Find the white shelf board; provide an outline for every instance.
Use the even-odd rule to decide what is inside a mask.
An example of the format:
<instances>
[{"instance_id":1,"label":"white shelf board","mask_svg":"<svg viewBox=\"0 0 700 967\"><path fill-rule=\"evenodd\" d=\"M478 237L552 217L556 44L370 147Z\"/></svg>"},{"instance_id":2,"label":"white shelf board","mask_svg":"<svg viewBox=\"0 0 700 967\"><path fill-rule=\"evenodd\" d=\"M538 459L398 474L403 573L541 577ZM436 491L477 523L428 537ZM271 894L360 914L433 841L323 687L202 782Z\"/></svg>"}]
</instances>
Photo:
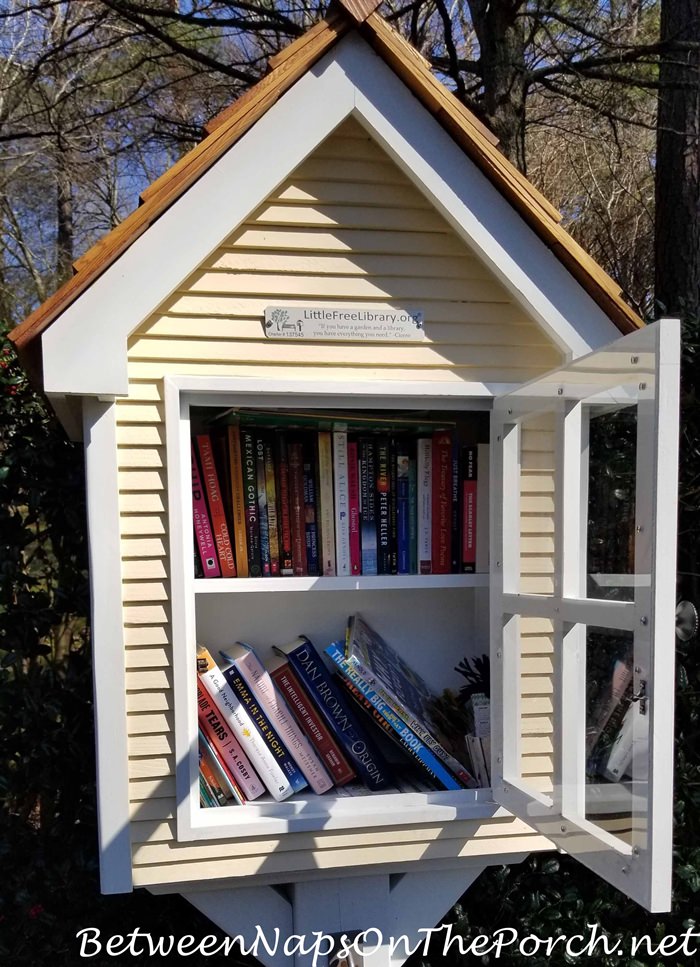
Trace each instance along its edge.
<instances>
[{"instance_id":1,"label":"white shelf board","mask_svg":"<svg viewBox=\"0 0 700 967\"><path fill-rule=\"evenodd\" d=\"M400 575L333 577L308 577L223 578L195 579L194 586L196 594L269 592L380 590L460 588L489 587L489 573L470 574Z\"/></svg>"}]
</instances>

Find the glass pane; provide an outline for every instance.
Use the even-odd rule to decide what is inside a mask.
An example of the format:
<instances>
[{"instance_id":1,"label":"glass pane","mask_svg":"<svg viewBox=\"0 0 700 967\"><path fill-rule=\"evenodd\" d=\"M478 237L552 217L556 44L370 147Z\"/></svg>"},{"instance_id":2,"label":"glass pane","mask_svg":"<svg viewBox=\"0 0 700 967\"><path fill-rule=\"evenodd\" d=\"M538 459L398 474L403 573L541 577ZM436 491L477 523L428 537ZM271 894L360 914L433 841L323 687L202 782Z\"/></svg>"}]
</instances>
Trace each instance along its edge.
<instances>
[{"instance_id":1,"label":"glass pane","mask_svg":"<svg viewBox=\"0 0 700 967\"><path fill-rule=\"evenodd\" d=\"M587 627L586 639L585 818L624 842L639 844L639 838L643 831L649 764L649 717L644 700L632 701L635 686L634 661L634 635L630 632Z\"/></svg>"},{"instance_id":2,"label":"glass pane","mask_svg":"<svg viewBox=\"0 0 700 967\"><path fill-rule=\"evenodd\" d=\"M587 569L587 594L589 598L634 601L635 573L635 521L637 438L637 406L589 406Z\"/></svg>"}]
</instances>

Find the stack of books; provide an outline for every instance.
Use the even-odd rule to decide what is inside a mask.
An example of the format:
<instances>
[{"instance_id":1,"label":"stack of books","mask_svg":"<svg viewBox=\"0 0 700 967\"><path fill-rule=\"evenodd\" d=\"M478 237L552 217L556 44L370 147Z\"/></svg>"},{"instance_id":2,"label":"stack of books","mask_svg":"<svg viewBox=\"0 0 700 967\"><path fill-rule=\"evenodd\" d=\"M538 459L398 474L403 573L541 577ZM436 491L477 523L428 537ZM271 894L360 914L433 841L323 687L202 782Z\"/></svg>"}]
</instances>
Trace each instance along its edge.
<instances>
[{"instance_id":1,"label":"stack of books","mask_svg":"<svg viewBox=\"0 0 700 967\"><path fill-rule=\"evenodd\" d=\"M477 785L476 780L455 754L451 741L438 731L430 716L431 693L398 654L357 614L349 620L345 641L328 646L326 661L306 636L300 636L276 653L264 666L251 647L240 642L226 649L215 659L204 645L197 648L200 775L200 803L204 806L240 805L268 795L279 803L299 792L321 795L336 787L339 795L364 795L374 792L456 790Z\"/></svg>"},{"instance_id":2,"label":"stack of books","mask_svg":"<svg viewBox=\"0 0 700 967\"><path fill-rule=\"evenodd\" d=\"M475 436L456 423L346 415L277 413L238 409L225 414L193 436L191 457L196 576L203 577L332 576L463 573L487 570L488 518L488 445L464 442L465 436Z\"/></svg>"}]
</instances>

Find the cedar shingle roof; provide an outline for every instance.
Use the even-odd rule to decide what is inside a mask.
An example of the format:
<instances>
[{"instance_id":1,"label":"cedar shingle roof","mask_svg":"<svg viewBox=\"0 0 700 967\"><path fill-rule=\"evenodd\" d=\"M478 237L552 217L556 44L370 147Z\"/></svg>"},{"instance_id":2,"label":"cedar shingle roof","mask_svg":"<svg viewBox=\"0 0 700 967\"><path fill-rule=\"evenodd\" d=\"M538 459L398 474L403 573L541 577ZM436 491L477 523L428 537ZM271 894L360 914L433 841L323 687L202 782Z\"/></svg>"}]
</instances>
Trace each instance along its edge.
<instances>
[{"instance_id":1,"label":"cedar shingle roof","mask_svg":"<svg viewBox=\"0 0 700 967\"><path fill-rule=\"evenodd\" d=\"M206 138L142 192L140 206L75 262L75 275L9 334L25 365L36 378L40 373L40 335L165 211L231 147L301 77L345 35L355 28L532 228L623 334L642 327L643 322L624 300L620 288L561 226L559 213L498 150L496 137L433 75L423 57L375 12L376 0L340 0L332 6L327 16L269 61L269 74L206 125Z\"/></svg>"}]
</instances>

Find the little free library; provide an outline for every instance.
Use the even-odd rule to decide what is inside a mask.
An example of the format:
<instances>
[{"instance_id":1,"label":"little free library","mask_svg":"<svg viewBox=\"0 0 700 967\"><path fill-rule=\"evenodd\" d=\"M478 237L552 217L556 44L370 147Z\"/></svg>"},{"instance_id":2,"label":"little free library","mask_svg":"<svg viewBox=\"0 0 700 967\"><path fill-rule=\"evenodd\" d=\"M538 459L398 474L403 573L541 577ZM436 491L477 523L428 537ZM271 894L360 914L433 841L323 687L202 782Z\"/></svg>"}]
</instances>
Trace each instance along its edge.
<instances>
[{"instance_id":1,"label":"little free library","mask_svg":"<svg viewBox=\"0 0 700 967\"><path fill-rule=\"evenodd\" d=\"M518 862L534 851L564 850L650 911L670 909L671 877L675 571L679 323L668 319L644 326L611 280L562 228L558 213L499 152L496 139L431 73L422 58L377 14L373 0L346 0L272 60L266 77L208 124L206 138L143 192L141 206L76 262L74 277L11 334L22 359L72 437L84 441L87 474L102 890L179 892L230 934L253 936L256 927L352 934L370 927L410 937L434 925L487 865ZM378 967L402 962L382 948L367 959Z\"/></svg>"}]
</instances>

